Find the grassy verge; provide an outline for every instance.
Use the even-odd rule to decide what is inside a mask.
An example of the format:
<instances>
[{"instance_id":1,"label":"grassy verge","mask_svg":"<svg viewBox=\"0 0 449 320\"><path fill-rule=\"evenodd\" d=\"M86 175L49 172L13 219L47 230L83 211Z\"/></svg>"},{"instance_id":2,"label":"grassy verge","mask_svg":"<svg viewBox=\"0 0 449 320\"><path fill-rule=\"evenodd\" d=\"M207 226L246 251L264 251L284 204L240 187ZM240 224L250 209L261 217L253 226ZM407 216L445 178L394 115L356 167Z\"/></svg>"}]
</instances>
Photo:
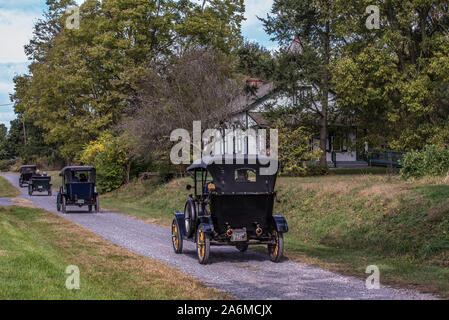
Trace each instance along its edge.
<instances>
[{"instance_id":1,"label":"grassy verge","mask_svg":"<svg viewBox=\"0 0 449 320\"><path fill-rule=\"evenodd\" d=\"M54 214L37 209L17 207L0 208L0 299L219 299L230 298L215 290L206 287L174 269L164 264L132 253L108 242L91 232ZM67 290L65 284L68 276L65 272L68 265L77 265L80 271L80 290Z\"/></svg>"},{"instance_id":2,"label":"grassy verge","mask_svg":"<svg viewBox=\"0 0 449 320\"><path fill-rule=\"evenodd\" d=\"M323 177L299 178L279 178L277 189L282 202L275 205L275 212L286 216L291 231L286 235L286 255L293 260L310 264L342 273L366 278L365 270L368 265L377 265L380 269L382 283L418 288L422 291L436 293L449 298L449 185L444 184L443 179L426 179L418 181L405 181L395 174L385 174L385 168L375 169L374 174L333 174ZM127 186L102 198L103 206L138 217L143 220L157 223L168 226L172 218L171 211L182 210L187 193L184 188L190 179L179 179L164 185L155 186L150 184L134 183ZM376 172L383 169L384 173Z\"/></svg>"},{"instance_id":3,"label":"grassy verge","mask_svg":"<svg viewBox=\"0 0 449 320\"><path fill-rule=\"evenodd\" d=\"M150 180L146 180L142 182L134 182L127 185L118 190L112 192L101 196L101 203L102 207L115 211L131 215L136 217L146 222L166 226L171 226L174 211L183 211L186 198L188 194L186 190L186 185L192 182L190 178L184 178L171 181L164 185L154 183Z\"/></svg>"},{"instance_id":4,"label":"grassy verge","mask_svg":"<svg viewBox=\"0 0 449 320\"><path fill-rule=\"evenodd\" d=\"M9 183L5 178L1 177L0 178L0 198L15 197L20 195L20 192Z\"/></svg>"}]
</instances>

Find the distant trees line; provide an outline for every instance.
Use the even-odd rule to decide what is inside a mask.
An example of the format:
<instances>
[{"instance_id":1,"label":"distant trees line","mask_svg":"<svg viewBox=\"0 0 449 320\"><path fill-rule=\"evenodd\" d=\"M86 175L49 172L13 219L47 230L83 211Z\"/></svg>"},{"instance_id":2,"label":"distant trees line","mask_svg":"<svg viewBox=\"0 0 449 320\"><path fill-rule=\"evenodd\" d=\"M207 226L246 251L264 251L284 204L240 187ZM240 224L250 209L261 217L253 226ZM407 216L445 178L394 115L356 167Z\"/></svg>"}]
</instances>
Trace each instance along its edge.
<instances>
[{"instance_id":1,"label":"distant trees line","mask_svg":"<svg viewBox=\"0 0 449 320\"><path fill-rule=\"evenodd\" d=\"M257 44L243 41L241 33L244 11L244 0L208 0L203 2L166 0L151 1L135 0L88 0L80 7L80 29L68 29L64 27L67 16L64 8L75 3L70 0L47 0L48 12L34 25L34 37L24 49L31 61L28 73L15 78L15 93L11 96L18 119L13 121L8 135L0 129L1 159L19 157L25 161L41 158L56 166L62 163L88 161L96 163L103 147L118 144L123 155L119 157L124 169L119 178L126 182L135 170L150 170L151 166L168 165L169 133L175 128L190 128L193 120L200 120L209 125L219 124L228 118L234 100L244 92L242 83L249 76L275 82L278 94L294 94L303 82L315 85L317 94L313 99L324 107L320 110L308 110L302 103L270 111L268 116L284 130L305 127L308 134L321 136L321 149L329 126L336 121L360 128L358 143L406 151L424 147L427 143L443 146L449 141L449 11L447 1L384 0L376 2L380 9L380 29L366 29L366 8L372 1L340 1L275 0L270 14L262 19L266 32L279 43L279 50L271 52ZM326 94L331 88L337 94L339 109L329 108ZM292 53L288 48L295 36L302 49ZM26 146L24 139L24 127L27 135Z\"/></svg>"}]
</instances>

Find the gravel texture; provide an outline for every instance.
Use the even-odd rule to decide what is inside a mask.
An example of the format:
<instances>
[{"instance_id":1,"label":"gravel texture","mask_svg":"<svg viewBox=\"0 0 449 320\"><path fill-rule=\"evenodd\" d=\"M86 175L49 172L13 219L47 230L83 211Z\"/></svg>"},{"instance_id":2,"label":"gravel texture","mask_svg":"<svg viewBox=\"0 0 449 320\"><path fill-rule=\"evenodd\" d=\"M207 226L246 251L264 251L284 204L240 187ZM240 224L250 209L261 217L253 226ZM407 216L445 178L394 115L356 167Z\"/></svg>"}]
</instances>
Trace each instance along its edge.
<instances>
[{"instance_id":1,"label":"gravel texture","mask_svg":"<svg viewBox=\"0 0 449 320\"><path fill-rule=\"evenodd\" d=\"M340 275L314 267L285 260L277 264L271 262L268 256L250 251L242 254L232 247L211 247L210 264L204 266L198 264L194 243L184 241L184 251L182 255L175 254L172 248L170 230L142 222L124 215L101 210L100 214L90 214L84 211L70 212L66 214L58 214L92 231L113 243L134 252L163 262L197 278L209 286L217 288L227 292L239 299L280 299L284 300L311 299L436 299L432 295L424 294L411 290L399 289L383 286L379 289L369 290L365 288L365 281L357 278ZM56 196L49 197L37 195L30 197L26 194L26 188L21 188L22 194L19 198L31 200L35 206L56 213ZM18 187L18 175L10 174L2 175L11 182L14 186ZM0 199L0 206L11 203L11 201Z\"/></svg>"}]
</instances>

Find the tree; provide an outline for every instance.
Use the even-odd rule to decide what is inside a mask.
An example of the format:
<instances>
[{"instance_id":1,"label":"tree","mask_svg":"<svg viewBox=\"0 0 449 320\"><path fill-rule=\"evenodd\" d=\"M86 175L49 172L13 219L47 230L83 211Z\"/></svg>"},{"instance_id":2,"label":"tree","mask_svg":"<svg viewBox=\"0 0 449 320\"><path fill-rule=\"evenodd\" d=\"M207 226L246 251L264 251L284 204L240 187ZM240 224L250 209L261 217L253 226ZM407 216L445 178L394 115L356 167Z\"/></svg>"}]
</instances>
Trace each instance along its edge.
<instances>
[{"instance_id":1,"label":"tree","mask_svg":"<svg viewBox=\"0 0 449 320\"><path fill-rule=\"evenodd\" d=\"M7 129L5 125L4 124L0 124L0 160L3 160L8 158L7 135Z\"/></svg>"},{"instance_id":2,"label":"tree","mask_svg":"<svg viewBox=\"0 0 449 320\"><path fill-rule=\"evenodd\" d=\"M69 161L77 157L85 144L99 137L102 132L119 124L125 111L136 104L137 91L146 80L148 68L159 74L164 74L169 62L180 53L195 49L214 49L225 54L233 52L241 40L240 29L244 8L242 0L204 1L203 5L193 1L160 0L156 1L138 0L87 0L80 7L80 28L71 30L63 27L67 16L64 9L74 1L48 0L49 8L44 20L36 23L33 38L25 51L32 61L28 74L15 78L15 92L11 99L15 102L15 110L43 130L46 143L58 145L61 154Z\"/></svg>"},{"instance_id":3,"label":"tree","mask_svg":"<svg viewBox=\"0 0 449 320\"><path fill-rule=\"evenodd\" d=\"M262 79L266 81L268 80L272 80L275 66L273 58L270 51L255 42L249 42L246 41L238 48L237 52L238 60L237 67L237 71L244 75L248 76Z\"/></svg>"},{"instance_id":4,"label":"tree","mask_svg":"<svg viewBox=\"0 0 449 320\"><path fill-rule=\"evenodd\" d=\"M309 108L317 115L320 132L320 148L323 152L320 159L320 165L326 165L326 145L328 133L329 95L331 73L331 63L338 53L337 49L340 43L336 31L341 19L336 10L335 2L320 0L275 0L270 13L263 21L266 32L280 44L282 53L275 77L280 92L291 94L297 92L306 83L315 86L315 93ZM299 44L299 48L293 52L289 49L293 39Z\"/></svg>"},{"instance_id":5,"label":"tree","mask_svg":"<svg viewBox=\"0 0 449 320\"><path fill-rule=\"evenodd\" d=\"M179 128L188 130L192 127L193 121L201 121L203 129L214 127L229 117L232 103L241 94L241 88L233 78L233 69L229 58L223 54L215 51L202 49L185 52L181 57L173 57L163 74L159 73L157 65L147 70L147 78L141 84L136 97L136 104L127 109L127 117L118 128L129 137L135 137L136 148L140 150L139 154L146 156L152 153L161 152L167 156L171 143L169 138L172 131Z\"/></svg>"},{"instance_id":6,"label":"tree","mask_svg":"<svg viewBox=\"0 0 449 320\"><path fill-rule=\"evenodd\" d=\"M370 30L365 27L366 16L365 9L373 1L358 1L340 0L338 4L346 9L348 19L340 29L346 40L340 59L334 64L332 84L339 98L339 105L346 114L354 117L358 125L365 133L365 140L370 141L372 147L380 147L404 150L422 148L429 143L447 145L449 134L447 123L449 112L449 37L449 7L446 1L431 0L415 1L384 0L376 2L380 9L380 29Z\"/></svg>"}]
</instances>

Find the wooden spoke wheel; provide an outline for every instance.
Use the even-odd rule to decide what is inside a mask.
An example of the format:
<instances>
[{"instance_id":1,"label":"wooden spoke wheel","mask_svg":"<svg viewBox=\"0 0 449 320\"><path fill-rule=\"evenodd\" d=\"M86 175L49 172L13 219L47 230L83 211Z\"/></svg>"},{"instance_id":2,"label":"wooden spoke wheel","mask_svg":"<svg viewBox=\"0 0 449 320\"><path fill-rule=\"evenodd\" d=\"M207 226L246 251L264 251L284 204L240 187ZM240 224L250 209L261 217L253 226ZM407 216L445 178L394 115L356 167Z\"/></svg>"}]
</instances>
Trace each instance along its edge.
<instances>
[{"instance_id":1,"label":"wooden spoke wheel","mask_svg":"<svg viewBox=\"0 0 449 320\"><path fill-rule=\"evenodd\" d=\"M210 249L210 239L209 235L202 231L200 226L197 231L196 242L198 257L199 263L202 264L207 264L209 259Z\"/></svg>"},{"instance_id":2,"label":"wooden spoke wheel","mask_svg":"<svg viewBox=\"0 0 449 320\"><path fill-rule=\"evenodd\" d=\"M274 230L272 233L273 239L275 242L275 244L272 244L268 245L268 251L270 258L271 261L276 263L280 261L283 255L284 249L284 245L283 234L278 232L279 231Z\"/></svg>"},{"instance_id":3,"label":"wooden spoke wheel","mask_svg":"<svg viewBox=\"0 0 449 320\"><path fill-rule=\"evenodd\" d=\"M173 248L176 254L181 254L183 249L183 240L181 232L178 224L177 219L174 219L172 223L172 240Z\"/></svg>"}]
</instances>

